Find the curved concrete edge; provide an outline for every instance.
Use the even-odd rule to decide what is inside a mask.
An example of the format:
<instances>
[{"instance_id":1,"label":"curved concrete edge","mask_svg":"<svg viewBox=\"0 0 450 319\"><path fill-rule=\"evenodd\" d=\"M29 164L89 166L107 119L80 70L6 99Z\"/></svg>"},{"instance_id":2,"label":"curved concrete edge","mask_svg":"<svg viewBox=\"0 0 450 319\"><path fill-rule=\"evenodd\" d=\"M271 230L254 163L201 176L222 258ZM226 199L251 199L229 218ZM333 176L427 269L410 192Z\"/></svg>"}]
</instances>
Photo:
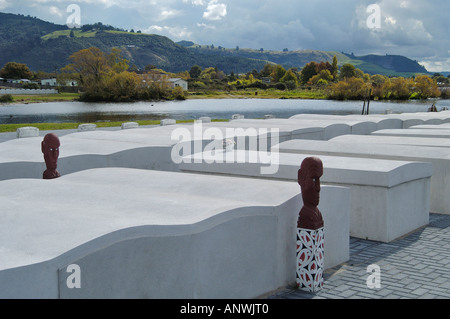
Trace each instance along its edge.
<instances>
[{"instance_id":1,"label":"curved concrete edge","mask_svg":"<svg viewBox=\"0 0 450 319\"><path fill-rule=\"evenodd\" d=\"M254 127L267 127L278 128L282 132L287 131L291 138L292 139L300 138L301 139L326 140L344 134L351 134L351 125L344 123L335 122L328 120L301 120L293 118L295 119L271 119L263 120L255 119L235 120L231 125Z\"/></svg>"},{"instance_id":2,"label":"curved concrete edge","mask_svg":"<svg viewBox=\"0 0 450 319\"><path fill-rule=\"evenodd\" d=\"M358 135L367 135L371 133L372 132L377 130L377 124L369 121L365 121L367 122L356 123L352 125L351 126L351 134Z\"/></svg>"},{"instance_id":3,"label":"curved concrete edge","mask_svg":"<svg viewBox=\"0 0 450 319\"><path fill-rule=\"evenodd\" d=\"M193 273L197 271L198 263L202 261L198 251L201 246L217 238L217 229L224 229L225 233L232 235L228 240L241 237L235 231L244 225L249 226L249 220L253 226L260 226L266 235L257 238L259 243L270 238L270 234L276 234L275 230L266 228L274 225L273 209L266 207L248 207L242 210L238 209L226 212L195 224L170 226L146 225L120 229L91 240L51 259L27 265L7 269L0 271L0 298L154 298L194 298L193 294L188 297L185 293L192 290ZM67 265L79 264L81 272L81 290L67 288ZM190 267L189 272L184 279L184 284L165 279L175 277L183 277L179 272ZM263 242L273 254L276 240L272 238L273 242ZM221 257L220 244L208 253ZM227 250L230 254L235 247L225 242L222 246L227 246ZM298 197L287 204L298 206ZM242 248L248 242L244 240L235 246ZM250 250L242 252L240 256L245 260L245 254L251 254ZM153 281L143 287L144 280ZM248 234L248 229L239 229L243 233ZM211 281L211 289L218 283ZM142 267L139 272L135 271L138 267ZM202 237L207 237L203 243ZM223 265L230 265L227 261ZM165 263L172 259L170 264ZM192 264L193 258L197 260Z\"/></svg>"},{"instance_id":4,"label":"curved concrete edge","mask_svg":"<svg viewBox=\"0 0 450 319\"><path fill-rule=\"evenodd\" d=\"M228 210L191 224L169 225L164 226L145 224L122 228L102 234L86 242L79 244L52 258L1 270L0 275L0 298L254 298L293 283L295 279L295 243L296 221L301 204L301 194L282 195L285 200L276 206L257 206L243 202L243 206ZM347 261L349 257L349 231L348 227L349 190L341 187L325 187L322 191L323 200L320 205L325 224L341 228L337 234L325 226L326 249L325 262L327 268ZM81 288L68 288L67 283L71 274L68 267L74 263L80 267ZM220 183L228 178L206 177L202 175L201 179L215 179ZM297 184L293 188L284 181L283 185L291 189L297 189ZM327 250L333 252L334 257L330 259ZM95 214L94 206L90 214ZM66 231L63 236L71 236Z\"/></svg>"},{"instance_id":5,"label":"curved concrete edge","mask_svg":"<svg viewBox=\"0 0 450 319\"><path fill-rule=\"evenodd\" d=\"M375 159L370 158L364 159L356 157L326 156L320 155L325 170L320 180L324 183L333 183L369 186L390 188L407 182L432 177L432 164L427 162L393 160ZM234 175L256 177L263 177L284 180L297 180L297 171L301 162L307 157L315 155L295 153L271 153L273 163L263 163L263 159L268 156L263 152L246 151L236 150L232 152L204 152L184 157L183 162L179 164L179 170L208 173L214 173L232 176ZM268 169L269 165L276 166L276 170L271 174L260 175L264 166Z\"/></svg>"},{"instance_id":6,"label":"curved concrete edge","mask_svg":"<svg viewBox=\"0 0 450 319\"><path fill-rule=\"evenodd\" d=\"M450 131L441 129L421 129L417 128L415 129L388 129L376 131L371 133L372 135L383 136L393 136L417 137L440 138L450 138Z\"/></svg>"},{"instance_id":7,"label":"curved concrete edge","mask_svg":"<svg viewBox=\"0 0 450 319\"><path fill-rule=\"evenodd\" d=\"M132 168L177 171L178 167L171 159L172 147L166 146L149 146L147 147L138 147L108 154L83 154L60 157L58 161L58 170L62 176L85 170L96 168L119 167ZM42 175L46 168L43 160L38 162L32 161L27 162L23 161L5 162L0 164L0 180L18 179L23 178L42 179Z\"/></svg>"},{"instance_id":8,"label":"curved concrete edge","mask_svg":"<svg viewBox=\"0 0 450 319\"><path fill-rule=\"evenodd\" d=\"M185 234L175 234L171 236L143 236L121 240L81 258L69 261L80 266L85 284L81 289L69 289L66 284L67 276L66 265L59 269L59 298L234 298L251 298L286 285L290 281L283 267L284 262L280 261L283 247L279 247L281 234L276 221L281 218L270 214L263 214L265 209L254 207L250 211L257 209L259 214L250 214L232 218L216 223L209 223L203 230ZM294 200L281 207L289 210L296 206L298 201ZM113 260L115 267L110 267Z\"/></svg>"},{"instance_id":9,"label":"curved concrete edge","mask_svg":"<svg viewBox=\"0 0 450 319\"><path fill-rule=\"evenodd\" d=\"M401 119L391 118L381 118L376 122L377 126L377 130L388 129L399 129L403 128L403 122Z\"/></svg>"},{"instance_id":10,"label":"curved concrete edge","mask_svg":"<svg viewBox=\"0 0 450 319\"><path fill-rule=\"evenodd\" d=\"M402 119L396 118L390 118L386 115L374 114L376 115L336 115L314 114L298 114L300 115L295 115L289 118L291 120L299 120L315 122L331 122L345 124L349 125L351 127L357 125L361 127L361 125L365 126L369 129L371 129L375 126L376 130L392 128L403 128L403 123Z\"/></svg>"},{"instance_id":11,"label":"curved concrete edge","mask_svg":"<svg viewBox=\"0 0 450 319\"><path fill-rule=\"evenodd\" d=\"M432 147L450 147L450 139L435 138L429 137L419 137L397 136L360 135L343 135L334 138L330 141L341 142L366 143L388 144L405 145L425 146Z\"/></svg>"},{"instance_id":12,"label":"curved concrete edge","mask_svg":"<svg viewBox=\"0 0 450 319\"><path fill-rule=\"evenodd\" d=\"M409 182L426 178L431 178L433 170L431 163L414 161L414 162L384 160L380 159L370 159L364 160L348 157L350 158L340 158L334 160L342 162L327 171L327 182L341 184L350 184L355 185L391 188ZM339 164L344 166L343 162L355 163L354 168L355 174L349 174L342 176L341 168ZM366 163L366 171L362 167ZM370 165L379 165L377 168Z\"/></svg>"},{"instance_id":13,"label":"curved concrete edge","mask_svg":"<svg viewBox=\"0 0 450 319\"><path fill-rule=\"evenodd\" d=\"M435 125L431 124L425 124L415 125L408 128L412 129L446 129L446 130L450 129L450 123L445 122L445 123Z\"/></svg>"}]
</instances>

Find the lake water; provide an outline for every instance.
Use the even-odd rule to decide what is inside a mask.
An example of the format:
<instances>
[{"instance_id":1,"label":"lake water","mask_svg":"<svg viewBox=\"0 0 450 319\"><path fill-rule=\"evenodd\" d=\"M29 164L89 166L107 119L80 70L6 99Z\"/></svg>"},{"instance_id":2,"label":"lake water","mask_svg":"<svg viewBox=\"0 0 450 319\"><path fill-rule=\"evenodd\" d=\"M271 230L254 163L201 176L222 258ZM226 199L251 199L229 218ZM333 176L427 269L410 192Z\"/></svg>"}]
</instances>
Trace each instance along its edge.
<instances>
[{"instance_id":1,"label":"lake water","mask_svg":"<svg viewBox=\"0 0 450 319\"><path fill-rule=\"evenodd\" d=\"M302 100L298 99L202 99L196 100L153 102L113 103L58 102L5 105L0 106L0 124L68 122L128 121L161 119L166 118L172 118L178 120L198 119L199 117L206 116L216 119L230 119L233 114L241 114L248 118L263 118L267 113L278 118L288 118L297 114L330 114L335 115L362 114L363 101ZM424 112L435 102L439 111L443 107L450 109L450 100L425 101L387 102L370 101L370 114L383 114L390 109L393 113Z\"/></svg>"}]
</instances>

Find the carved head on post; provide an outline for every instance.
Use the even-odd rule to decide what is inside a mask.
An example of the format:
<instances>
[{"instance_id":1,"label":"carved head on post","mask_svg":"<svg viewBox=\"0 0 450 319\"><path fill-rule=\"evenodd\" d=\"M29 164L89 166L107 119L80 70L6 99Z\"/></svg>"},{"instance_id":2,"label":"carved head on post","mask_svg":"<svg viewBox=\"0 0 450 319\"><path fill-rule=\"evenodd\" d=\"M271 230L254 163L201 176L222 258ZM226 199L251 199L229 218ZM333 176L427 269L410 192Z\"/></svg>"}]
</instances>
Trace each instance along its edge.
<instances>
[{"instance_id":1,"label":"carved head on post","mask_svg":"<svg viewBox=\"0 0 450 319\"><path fill-rule=\"evenodd\" d=\"M50 179L60 177L60 173L57 170L57 162L59 155L60 140L59 140L58 136L52 133L46 134L41 144L41 150L44 155L44 159L46 164L46 169L43 174L43 179Z\"/></svg>"},{"instance_id":2,"label":"carved head on post","mask_svg":"<svg viewBox=\"0 0 450 319\"><path fill-rule=\"evenodd\" d=\"M306 157L303 161L298 172L298 182L301 188L301 192L303 201L303 206L299 214L297 227L314 230L323 227L323 219L321 213L317 207L320 199L320 178L323 174L323 165L321 160L316 157Z\"/></svg>"}]
</instances>

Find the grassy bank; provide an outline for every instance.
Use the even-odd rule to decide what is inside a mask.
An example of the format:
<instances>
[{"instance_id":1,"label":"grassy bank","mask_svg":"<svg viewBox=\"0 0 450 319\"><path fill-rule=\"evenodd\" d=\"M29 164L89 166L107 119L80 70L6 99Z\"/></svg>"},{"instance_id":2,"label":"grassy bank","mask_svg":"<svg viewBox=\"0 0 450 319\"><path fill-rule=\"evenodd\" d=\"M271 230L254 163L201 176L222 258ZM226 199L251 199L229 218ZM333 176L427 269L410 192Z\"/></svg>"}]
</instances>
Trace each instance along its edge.
<instances>
[{"instance_id":1,"label":"grassy bank","mask_svg":"<svg viewBox=\"0 0 450 319\"><path fill-rule=\"evenodd\" d=\"M242 90L229 91L211 90L195 90L189 91L186 95L186 99L230 99L249 98L272 99L326 99L326 97L323 90L319 89L310 90L306 89L284 90L269 89L265 90L259 89L246 89Z\"/></svg>"},{"instance_id":2,"label":"grassy bank","mask_svg":"<svg viewBox=\"0 0 450 319\"><path fill-rule=\"evenodd\" d=\"M51 94L29 95L12 95L13 97L13 102L11 103L24 103L22 104L31 103L54 102L67 101L73 101L78 99L80 95L78 94L80 93L60 93L58 94Z\"/></svg>"},{"instance_id":3,"label":"grassy bank","mask_svg":"<svg viewBox=\"0 0 450 319\"><path fill-rule=\"evenodd\" d=\"M259 89L249 89L229 91L204 89L206 90L194 90L188 91L185 95L186 99L229 99L254 98L277 99L327 99L322 89L315 89L309 90L305 89L287 90L283 90L269 89L265 90ZM12 95L13 99L12 103L19 103L23 104L32 103L55 102L66 101L75 101L79 99L80 95L79 93L62 93L58 94L25 95Z\"/></svg>"},{"instance_id":4,"label":"grassy bank","mask_svg":"<svg viewBox=\"0 0 450 319\"><path fill-rule=\"evenodd\" d=\"M17 129L21 127L26 127L30 126L38 128L41 131L56 130L73 129L77 129L79 125L85 123L25 123L21 124L0 124L0 133L12 132L16 132ZM119 127L125 122L121 122L95 122L98 128L111 127ZM135 122L142 126L145 125L160 125L160 120L139 120ZM176 123L193 123L195 120L180 120ZM228 120L217 119L213 119L212 122L223 122Z\"/></svg>"}]
</instances>

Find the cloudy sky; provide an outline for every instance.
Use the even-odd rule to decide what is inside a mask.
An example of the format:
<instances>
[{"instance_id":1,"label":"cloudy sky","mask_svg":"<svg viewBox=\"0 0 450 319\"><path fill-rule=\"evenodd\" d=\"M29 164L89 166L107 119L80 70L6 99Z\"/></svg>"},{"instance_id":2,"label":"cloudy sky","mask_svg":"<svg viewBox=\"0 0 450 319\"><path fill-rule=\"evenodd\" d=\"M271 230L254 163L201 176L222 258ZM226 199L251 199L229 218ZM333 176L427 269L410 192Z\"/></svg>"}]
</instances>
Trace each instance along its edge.
<instances>
[{"instance_id":1,"label":"cloudy sky","mask_svg":"<svg viewBox=\"0 0 450 319\"><path fill-rule=\"evenodd\" d=\"M450 1L446 0L259 0L83 0L0 0L0 11L34 16L38 18L60 24L65 24L74 17L75 11L66 9L72 4L78 5L81 24L100 22L124 29L164 35L175 41L189 40L199 44L206 44L231 48L239 47L244 48L279 50L286 48L290 50L305 49L352 52L356 55L375 54L397 54L406 56L417 61L433 72L450 71L450 24L449 19Z\"/></svg>"}]
</instances>

